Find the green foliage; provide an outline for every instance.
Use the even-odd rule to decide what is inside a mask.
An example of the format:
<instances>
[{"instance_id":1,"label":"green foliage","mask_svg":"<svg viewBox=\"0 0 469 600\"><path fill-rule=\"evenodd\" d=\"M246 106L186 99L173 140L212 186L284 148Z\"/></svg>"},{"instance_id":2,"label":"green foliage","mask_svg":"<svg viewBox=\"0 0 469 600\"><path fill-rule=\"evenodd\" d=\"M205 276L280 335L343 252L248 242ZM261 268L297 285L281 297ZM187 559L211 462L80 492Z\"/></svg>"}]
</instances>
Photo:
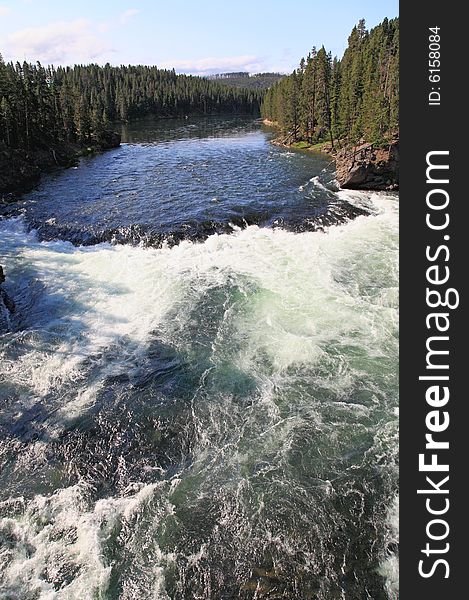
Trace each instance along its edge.
<instances>
[{"instance_id":1,"label":"green foliage","mask_svg":"<svg viewBox=\"0 0 469 600\"><path fill-rule=\"evenodd\" d=\"M372 142L381 142L398 132L399 80L399 19L386 20L368 32L363 19L354 27L348 40L348 45L341 60L334 58L322 46L318 52L314 46L306 59L302 58L298 70L279 81L266 92L261 109L264 118L277 122L283 131L289 134L290 141L303 141L309 144L330 140L333 145L336 139L346 144L354 144L363 139Z\"/></svg>"},{"instance_id":2,"label":"green foliage","mask_svg":"<svg viewBox=\"0 0 469 600\"><path fill-rule=\"evenodd\" d=\"M83 144L99 143L112 121L133 119L149 115L163 117L240 113L258 115L263 92L255 89L235 88L202 78L177 74L172 70L164 70L146 66L127 66L113 67L108 64L103 67L96 65L52 68L24 63L5 63L0 54L0 144L10 148L33 149L42 148L61 141L77 142Z\"/></svg>"},{"instance_id":3,"label":"green foliage","mask_svg":"<svg viewBox=\"0 0 469 600\"><path fill-rule=\"evenodd\" d=\"M232 73L224 73L208 76L208 79L216 81L221 84L233 87L238 87L252 89L263 90L267 89L285 76L280 73L260 73L252 75L247 72L234 72Z\"/></svg>"}]
</instances>

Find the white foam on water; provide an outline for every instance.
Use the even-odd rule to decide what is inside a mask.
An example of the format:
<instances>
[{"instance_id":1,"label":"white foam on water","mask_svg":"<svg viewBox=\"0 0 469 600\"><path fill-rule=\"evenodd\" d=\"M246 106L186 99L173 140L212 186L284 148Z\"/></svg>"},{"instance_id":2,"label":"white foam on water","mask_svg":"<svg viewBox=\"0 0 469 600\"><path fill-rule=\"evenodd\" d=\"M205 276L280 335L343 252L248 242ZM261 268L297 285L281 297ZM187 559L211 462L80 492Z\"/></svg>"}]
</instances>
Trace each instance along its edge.
<instances>
[{"instance_id":1,"label":"white foam on water","mask_svg":"<svg viewBox=\"0 0 469 600\"><path fill-rule=\"evenodd\" d=\"M386 590L390 600L398 600L399 596L399 559L397 553L390 552L380 565L379 572L386 580ZM387 542L399 545L399 497L396 496L388 510L387 523L388 533Z\"/></svg>"},{"instance_id":2,"label":"white foam on water","mask_svg":"<svg viewBox=\"0 0 469 600\"><path fill-rule=\"evenodd\" d=\"M3 514L11 512L12 516L0 518L0 537L3 543L0 552L0 596L22 600L92 600L106 597L110 581L112 563L105 555L104 550L108 537L125 531L138 559L138 548L141 540L132 540L132 532L145 507L163 484L143 486L134 494L127 497L101 499L94 503L89 503L86 485L76 485L59 491L49 496L36 496L30 501L19 498L0 503L0 510ZM163 555L157 551L152 553L153 567L148 577L151 593L145 598L168 599L164 587L163 566L157 562L159 557L163 561ZM129 581L120 598L128 600L135 597L128 593L132 586ZM154 515L161 518L166 512L165 506ZM69 576L63 584L64 572L68 572ZM166 564L172 557L165 556Z\"/></svg>"},{"instance_id":3,"label":"white foam on water","mask_svg":"<svg viewBox=\"0 0 469 600\"><path fill-rule=\"evenodd\" d=\"M367 357L397 356L397 247L398 216L396 199L387 195L340 191L346 201L373 207L374 214L319 232L294 233L251 226L230 235L213 235L202 243L183 242L172 248L156 249L105 244L77 248L66 242L39 242L34 232L27 233L21 218L0 222L0 231L11 291L18 299L17 330L5 336L0 347L3 371L18 389L16 408L20 412L38 401L48 404L51 394L61 402L47 424L51 437L71 419L88 411L109 376L136 370L154 335L176 348L189 344L187 339L174 333L190 328L191 309L209 290L234 282L239 299L227 306L223 320L235 345L228 355L231 365L257 378L269 427L259 433L259 439L272 441L272 450L294 427L296 417L283 418L272 396L278 383L300 365L320 365L329 359L330 348L335 347L334 372L324 373L318 368L316 381L341 396L361 375L362 365L348 357L351 348L364 350ZM75 486L46 497L37 496L26 504L22 516L3 518L1 525L15 540L0 580L6 589L29 590L37 589L40 600L97 597L106 593L111 570L102 555L102 540L117 521L124 519L143 498L109 498L88 507L82 488ZM47 563L78 565L79 569L69 585L57 592L41 575ZM222 337L212 342L211 363L216 367L228 358ZM387 559L382 568L391 598L395 588L397 564ZM55 542L54 531L77 525L77 539L67 544L65 535ZM155 565L153 591L163 599L162 566ZM243 464L243 450L230 448L231 460ZM23 344L23 353L10 357L9 344ZM99 367L91 380L86 368L90 360ZM267 358L271 372L259 368L259 355ZM113 359L102 363L100 355L112 349ZM343 405L342 410L368 410L360 405ZM132 598L131 581L125 593ZM232 407L227 399L227 420Z\"/></svg>"},{"instance_id":4,"label":"white foam on water","mask_svg":"<svg viewBox=\"0 0 469 600\"><path fill-rule=\"evenodd\" d=\"M81 366L86 358L100 353L103 349L125 342L121 355L103 370L95 384L98 390L103 377L131 369L145 350L150 334L163 325L165 315L183 305L187 296L226 282L228 276L256 283L263 292L256 296L246 321L237 323L247 336L244 353L238 357L241 362L263 349L280 371L297 362L315 362L321 356L325 342L340 338L343 344L350 342L363 344L372 353L383 352L382 336L387 336L388 319L394 319L396 286L379 291L377 296L364 298L360 289L336 279L342 269L359 268L361 259L383 256L387 248L395 249L396 241L385 241L385 248L381 248L383 233L394 228L397 217L391 200L378 197L375 201L383 211L375 217L360 217L345 225L331 228L324 234L318 232L297 234L252 226L231 235L213 235L201 244L186 242L170 249L146 249L139 247L102 245L76 248L66 242L39 243L33 233L26 233L19 222L0 224L9 265L19 270L26 264L33 267L33 277L41 281L44 291L27 315L32 330L35 326L59 343L49 350L42 344L23 354L18 360L5 362L11 379L23 386L33 397L43 397L64 383L72 381L80 388ZM89 406L94 392L89 380L79 394L84 406ZM386 254L380 267L388 269L389 258ZM50 312L55 317L47 322ZM67 412L75 409L67 404ZM15 279L14 269L9 278Z\"/></svg>"},{"instance_id":5,"label":"white foam on water","mask_svg":"<svg viewBox=\"0 0 469 600\"><path fill-rule=\"evenodd\" d=\"M306 182L306 183L299 186L299 191L304 191L304 189L309 185L307 184L313 183L315 188L316 187L325 191L329 191L326 186L324 186L322 182L320 180L319 176L315 176L311 178Z\"/></svg>"},{"instance_id":6,"label":"white foam on water","mask_svg":"<svg viewBox=\"0 0 469 600\"><path fill-rule=\"evenodd\" d=\"M329 191L327 187L322 183L318 175L309 180L316 185L314 186L325 191Z\"/></svg>"}]
</instances>

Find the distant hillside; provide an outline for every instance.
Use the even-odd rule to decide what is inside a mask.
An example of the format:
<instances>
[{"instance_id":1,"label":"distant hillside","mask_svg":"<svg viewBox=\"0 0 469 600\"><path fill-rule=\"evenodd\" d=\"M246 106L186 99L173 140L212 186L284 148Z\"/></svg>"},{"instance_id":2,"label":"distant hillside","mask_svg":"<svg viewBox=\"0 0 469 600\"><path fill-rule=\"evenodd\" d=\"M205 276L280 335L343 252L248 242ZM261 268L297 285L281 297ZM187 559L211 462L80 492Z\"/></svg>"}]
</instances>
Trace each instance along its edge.
<instances>
[{"instance_id":1,"label":"distant hillside","mask_svg":"<svg viewBox=\"0 0 469 600\"><path fill-rule=\"evenodd\" d=\"M214 80L222 84L232 87L246 88L263 90L269 88L283 78L285 75L278 73L265 73L251 74L247 72L234 72L230 73L224 73L208 76L207 79Z\"/></svg>"}]
</instances>

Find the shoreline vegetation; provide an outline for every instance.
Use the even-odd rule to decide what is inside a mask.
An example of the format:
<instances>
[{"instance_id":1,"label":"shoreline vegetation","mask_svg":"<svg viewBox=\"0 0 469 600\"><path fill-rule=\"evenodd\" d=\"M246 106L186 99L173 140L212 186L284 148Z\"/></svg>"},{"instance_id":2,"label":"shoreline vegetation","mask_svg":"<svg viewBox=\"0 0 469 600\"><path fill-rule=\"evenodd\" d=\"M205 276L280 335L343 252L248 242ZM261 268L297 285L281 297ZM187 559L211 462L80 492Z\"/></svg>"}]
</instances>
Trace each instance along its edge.
<instances>
[{"instance_id":1,"label":"shoreline vegetation","mask_svg":"<svg viewBox=\"0 0 469 600\"><path fill-rule=\"evenodd\" d=\"M263 89L227 85L218 81L187 75L177 75L175 71L146 66L76 65L72 67L45 67L38 63L5 63L0 53L0 198L7 201L28 190L38 183L42 172L74 165L80 156L116 147L120 144L120 135L112 130L112 123L127 122L148 116L159 118L237 114L259 116Z\"/></svg>"},{"instance_id":2,"label":"shoreline vegetation","mask_svg":"<svg viewBox=\"0 0 469 600\"><path fill-rule=\"evenodd\" d=\"M0 201L14 201L20 195L29 191L39 183L42 175L59 169L68 168L76 165L81 157L102 152L106 150L119 147L121 140L120 133L110 130L105 132L99 141L93 139L88 143L70 142L64 141L56 142L47 147L32 150L0 148Z\"/></svg>"},{"instance_id":3,"label":"shoreline vegetation","mask_svg":"<svg viewBox=\"0 0 469 600\"><path fill-rule=\"evenodd\" d=\"M304 141L289 142L282 135L278 135L271 140L272 145L280 146L289 149L316 152L329 155L336 165L336 178L341 188L348 189L386 191L397 191L399 187L399 139L398 135L385 143L375 144L362 141L355 146L339 148L337 142L333 147L331 142L325 141L311 143ZM279 129L278 123L263 118L263 124L272 128Z\"/></svg>"},{"instance_id":4,"label":"shoreline vegetation","mask_svg":"<svg viewBox=\"0 0 469 600\"><path fill-rule=\"evenodd\" d=\"M314 46L306 58L302 58L298 69L269 88L266 93L261 108L261 113L265 124L276 127L279 133L272 143L290 148L319 151L329 154L336 161L337 179L342 188L373 190L397 190L399 182L399 19L386 19L368 32L363 19L353 29L348 39L348 45L341 60L334 57L322 46L318 51Z\"/></svg>"},{"instance_id":5,"label":"shoreline vegetation","mask_svg":"<svg viewBox=\"0 0 469 600\"><path fill-rule=\"evenodd\" d=\"M318 151L328 154L336 161L337 180L342 188L373 190L397 190L399 183L399 140L398 117L399 93L399 19L383 19L383 23L368 31L362 19L353 29L341 61L322 48L314 48L291 75L280 77L278 73L265 73L254 76L242 73L224 74L210 78L176 74L175 71L146 66L76 65L72 67L44 67L39 63L5 63L0 53L0 200L8 201L29 190L38 183L43 172L75 165L79 157L119 146L121 137L112 128L112 123L132 121L143 117L168 118L237 114L261 116L265 124L275 127L280 133L271 143L295 149Z\"/></svg>"}]
</instances>

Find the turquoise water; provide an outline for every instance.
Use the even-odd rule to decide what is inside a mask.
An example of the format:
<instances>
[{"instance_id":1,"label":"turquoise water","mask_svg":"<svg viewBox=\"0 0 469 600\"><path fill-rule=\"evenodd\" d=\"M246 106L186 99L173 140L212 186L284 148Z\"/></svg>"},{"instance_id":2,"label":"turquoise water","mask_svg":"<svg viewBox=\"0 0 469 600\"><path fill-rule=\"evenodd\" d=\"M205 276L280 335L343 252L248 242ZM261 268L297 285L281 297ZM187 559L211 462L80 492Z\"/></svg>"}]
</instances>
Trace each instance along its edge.
<instances>
[{"instance_id":1,"label":"turquoise water","mask_svg":"<svg viewBox=\"0 0 469 600\"><path fill-rule=\"evenodd\" d=\"M256 123L218 122L141 124L126 132L127 145L48 179L0 223L1 255L8 268L9 290L19 305L9 333L0 338L0 466L0 597L22 599L315 598L323 600L397 598L397 496L398 196L336 190L332 166L325 158L271 147L268 133ZM189 223L217 222L220 232L183 227ZM161 172L160 184L150 187L152 168ZM111 238L130 229L139 235ZM190 231L175 240L175 232Z\"/></svg>"}]
</instances>

